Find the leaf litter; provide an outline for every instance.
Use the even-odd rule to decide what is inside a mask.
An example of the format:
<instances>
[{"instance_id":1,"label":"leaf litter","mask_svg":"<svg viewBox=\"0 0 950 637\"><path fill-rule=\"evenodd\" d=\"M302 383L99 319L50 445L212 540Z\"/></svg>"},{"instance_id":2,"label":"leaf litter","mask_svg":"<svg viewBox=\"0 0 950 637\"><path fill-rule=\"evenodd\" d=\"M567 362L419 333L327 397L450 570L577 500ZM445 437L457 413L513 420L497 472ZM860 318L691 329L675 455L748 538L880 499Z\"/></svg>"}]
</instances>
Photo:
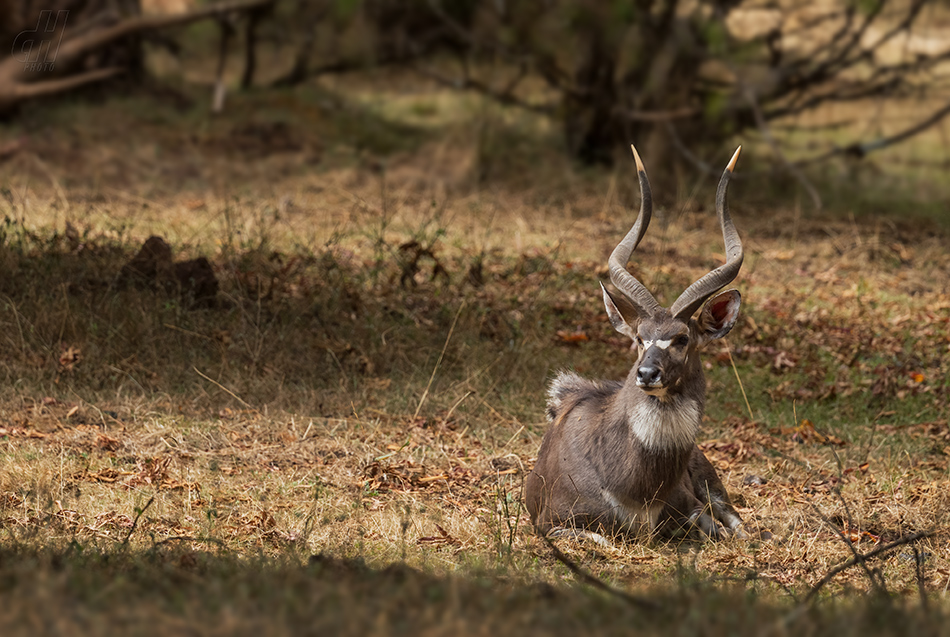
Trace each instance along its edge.
<instances>
[{"instance_id":1,"label":"leaf litter","mask_svg":"<svg viewBox=\"0 0 950 637\"><path fill-rule=\"evenodd\" d=\"M135 536L161 538L222 533L232 546L352 550L371 538L383 555L398 555L403 541L425 551L491 552L508 546L528 556L551 559L530 530L520 506L520 482L532 466L543 427L544 381L557 366L600 377L620 377L628 370L627 345L606 322L594 284L605 273L594 255L602 244L575 247L586 254L563 256L556 248L484 249L392 233L375 246L359 240L301 254L280 247L223 252L214 262L231 305L207 316L176 311L163 316L159 332L169 338L150 359L148 350L110 360L92 335L72 335L56 348L27 347L8 363L18 376L31 377L37 358L45 361L48 379L77 388L111 385L123 373L147 390L168 393L175 382L201 388L191 395L125 403L98 394L93 404L59 397L5 406L0 433L14 457L42 453L62 495L49 507L23 486L23 463L8 463L0 479L0 505L5 526L40 529L49 520L80 535L121 537L144 498L157 493L163 512L145 511ZM936 556L927 583L940 582L947 564L938 547L946 545L947 395L950 300L944 287L950 258L933 240L872 247L860 242L801 242L792 249L779 239L750 251L750 267L738 282L746 306L726 350L707 352L710 413L700 443L735 497L749 528L766 540L694 547L698 568L747 570L788 586L806 586L850 554L838 533L857 545L879 544L931 525L942 530L929 549ZM680 287L713 261L692 238L662 251L649 236L636 266L667 293ZM645 562L658 569L675 562L675 546L628 544L601 561L581 547L567 549L607 576ZM434 400L416 419L410 416L460 301L468 305L436 379ZM176 374L157 354L170 345L200 354L218 387ZM86 232L81 253L60 240L61 258L121 264L107 239ZM727 389L733 363L746 381L754 375L757 405L781 406L750 417ZM70 294L90 307L102 302L109 277L69 281ZM865 403L872 414L867 423L837 406L848 400ZM921 453L890 455L876 440L913 444ZM267 397L297 382L304 388L273 408ZM686 218L714 238L713 226L687 210ZM913 578L912 571L893 561L895 577ZM622 225L618 220L602 230L611 238ZM831 412L859 422L831 421ZM232 388L245 406L220 388ZM156 297L156 313L169 299Z\"/></svg>"}]
</instances>

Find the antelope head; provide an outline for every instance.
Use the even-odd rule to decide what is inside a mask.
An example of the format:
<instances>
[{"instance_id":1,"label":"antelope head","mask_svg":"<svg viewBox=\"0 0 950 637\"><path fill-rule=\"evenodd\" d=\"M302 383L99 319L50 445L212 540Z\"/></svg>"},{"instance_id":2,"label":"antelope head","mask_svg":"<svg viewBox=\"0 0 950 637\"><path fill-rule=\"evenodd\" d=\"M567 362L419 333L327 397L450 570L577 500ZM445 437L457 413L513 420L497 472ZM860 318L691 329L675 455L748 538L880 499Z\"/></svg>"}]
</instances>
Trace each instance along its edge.
<instances>
[{"instance_id":1,"label":"antelope head","mask_svg":"<svg viewBox=\"0 0 950 637\"><path fill-rule=\"evenodd\" d=\"M727 188L741 150L741 145L735 152L722 175L717 190L716 207L726 249L727 262L708 273L690 285L668 309L661 306L643 284L627 271L626 264L646 232L652 216L652 197L648 177L636 149L631 146L636 161L641 192L641 207L635 224L613 251L608 262L610 280L624 299L620 301L602 285L604 301L610 322L616 330L632 339L638 356L630 378L645 394L663 400L681 391L683 380L691 377L690 371L699 368L699 352L707 342L724 336L732 329L738 316L741 295L735 289L715 294L736 278L743 260L743 249L727 205ZM697 318L692 317L701 306L702 310Z\"/></svg>"}]
</instances>

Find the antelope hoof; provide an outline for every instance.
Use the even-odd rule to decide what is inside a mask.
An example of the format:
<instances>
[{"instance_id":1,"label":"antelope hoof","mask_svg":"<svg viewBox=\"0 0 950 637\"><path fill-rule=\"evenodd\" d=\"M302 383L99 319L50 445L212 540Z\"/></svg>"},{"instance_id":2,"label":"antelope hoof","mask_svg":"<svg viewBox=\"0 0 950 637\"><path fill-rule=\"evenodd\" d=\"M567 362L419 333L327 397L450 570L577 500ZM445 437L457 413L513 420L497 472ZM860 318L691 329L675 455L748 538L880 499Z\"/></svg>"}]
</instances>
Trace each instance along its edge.
<instances>
[{"instance_id":1,"label":"antelope hoof","mask_svg":"<svg viewBox=\"0 0 950 637\"><path fill-rule=\"evenodd\" d=\"M734 522L730 520L730 523L723 526L726 537L730 537L740 539L748 539L749 535L743 530L743 526L741 520Z\"/></svg>"},{"instance_id":2,"label":"antelope hoof","mask_svg":"<svg viewBox=\"0 0 950 637\"><path fill-rule=\"evenodd\" d=\"M709 513L704 512L702 513L694 513L690 518L690 526L694 529L698 529L701 533L703 537L714 540L718 540L723 538L725 534L723 528Z\"/></svg>"}]
</instances>

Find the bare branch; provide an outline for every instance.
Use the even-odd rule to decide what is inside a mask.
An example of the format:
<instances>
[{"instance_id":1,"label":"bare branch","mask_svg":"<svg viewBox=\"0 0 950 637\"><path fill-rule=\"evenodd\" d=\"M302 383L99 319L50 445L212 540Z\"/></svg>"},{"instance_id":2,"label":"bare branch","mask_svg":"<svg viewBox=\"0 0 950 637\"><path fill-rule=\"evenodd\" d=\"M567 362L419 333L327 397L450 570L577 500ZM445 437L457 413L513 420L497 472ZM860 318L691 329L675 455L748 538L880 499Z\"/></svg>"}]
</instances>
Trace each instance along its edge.
<instances>
[{"instance_id":1,"label":"bare branch","mask_svg":"<svg viewBox=\"0 0 950 637\"><path fill-rule=\"evenodd\" d=\"M876 589L878 593L887 594L886 584L881 576L869 567L866 562L865 556L858 552L853 542L830 520L823 514L815 503L811 501L811 506L822 520L836 535L849 550L853 556L854 563L860 565L872 587ZM815 590L814 587L806 598L806 602ZM848 519L850 520L850 512L845 504ZM839 492L839 498L843 501Z\"/></svg>"},{"instance_id":2,"label":"bare branch","mask_svg":"<svg viewBox=\"0 0 950 637\"><path fill-rule=\"evenodd\" d=\"M276 0L235 0L202 7L190 12L174 15L135 16L111 25L97 28L83 28L68 34L56 52L56 64L68 67L86 55L119 39L153 30L186 24L209 17L222 15L232 12L248 11L271 5ZM24 81L31 75L29 67L13 56L0 60L0 111L26 99L63 92L117 75L122 69L114 68L100 69L47 81L33 82ZM94 18L93 23L100 19Z\"/></svg>"},{"instance_id":3,"label":"bare branch","mask_svg":"<svg viewBox=\"0 0 950 637\"><path fill-rule=\"evenodd\" d=\"M824 23L841 18L842 16L847 17L848 9L843 8L839 9L833 9L809 19L804 20L794 28L782 31L783 36L807 34L813 33L816 28L822 26Z\"/></svg>"},{"instance_id":4,"label":"bare branch","mask_svg":"<svg viewBox=\"0 0 950 637\"><path fill-rule=\"evenodd\" d=\"M802 606L807 605L817 595L820 590L838 574L860 563L862 566L866 562L899 547L904 546L935 535L935 531L924 531L915 533L874 549L864 554L858 553L854 557L832 569L815 584L802 602Z\"/></svg>"},{"instance_id":5,"label":"bare branch","mask_svg":"<svg viewBox=\"0 0 950 637\"><path fill-rule=\"evenodd\" d=\"M521 53L513 50L497 38L492 38L487 40L476 38L474 34L443 11L436 0L428 0L428 6L434 14L474 50L483 49L497 53L509 61L522 67L528 63L533 63L536 69L543 79L552 87L567 94L576 95L568 74L559 67L556 60L548 54L535 50L527 54Z\"/></svg>"},{"instance_id":6,"label":"bare branch","mask_svg":"<svg viewBox=\"0 0 950 637\"><path fill-rule=\"evenodd\" d=\"M852 144L841 149L842 153L861 158L869 153L903 141L937 124L950 114L950 102L924 120L894 135L863 144Z\"/></svg>"},{"instance_id":7,"label":"bare branch","mask_svg":"<svg viewBox=\"0 0 950 637\"><path fill-rule=\"evenodd\" d=\"M786 64L784 71L785 80L777 85L774 91L767 96L770 102L783 97L792 101L786 107L789 112L798 112L810 109L824 101L815 97L810 91L815 85L841 76L844 72L869 59L874 51L894 38L901 32L908 31L919 16L921 10L925 4L925 0L916 0L907 8L900 21L882 35L870 46L863 46L862 41L875 20L883 14L887 0L880 0L866 16L859 26L853 30L853 9L848 9L845 22L841 28L827 39L822 47L809 52L799 59ZM919 70L926 61L918 59L913 66L913 70ZM815 66L815 61L826 54L825 59ZM810 71L803 73L796 72L810 67ZM805 103L795 103L805 99Z\"/></svg>"},{"instance_id":8,"label":"bare branch","mask_svg":"<svg viewBox=\"0 0 950 637\"><path fill-rule=\"evenodd\" d=\"M797 114L812 110L826 103L841 103L861 101L870 97L891 96L896 96L900 89L906 86L902 78L896 75L891 77L884 77L875 82L868 81L859 83L848 84L838 83L825 91L811 94L805 102L764 110L765 117L770 120Z\"/></svg>"},{"instance_id":9,"label":"bare branch","mask_svg":"<svg viewBox=\"0 0 950 637\"><path fill-rule=\"evenodd\" d=\"M154 501L155 497L154 494L141 509L137 511L137 514L127 534L125 539L122 544L124 545L128 545L132 535L136 529L140 518Z\"/></svg>"},{"instance_id":10,"label":"bare branch","mask_svg":"<svg viewBox=\"0 0 950 637\"><path fill-rule=\"evenodd\" d=\"M873 50L880 47L904 31L909 31L911 27L916 20L926 3L926 0L915 0L908 9L902 20L875 42L868 47L868 50ZM884 5L884 0L880 3Z\"/></svg>"},{"instance_id":11,"label":"bare branch","mask_svg":"<svg viewBox=\"0 0 950 637\"><path fill-rule=\"evenodd\" d=\"M165 15L139 16L127 19L109 27L87 33L83 36L70 38L63 42L56 57L58 61L67 64L94 50L121 38L143 32L187 24L210 17L230 12L239 12L262 7L272 3L276 0L234 0L205 6L188 13Z\"/></svg>"},{"instance_id":12,"label":"bare branch","mask_svg":"<svg viewBox=\"0 0 950 637\"><path fill-rule=\"evenodd\" d=\"M561 551L550 538L544 537L543 539L551 550L555 558L572 572L578 580L629 603L634 606L647 610L658 610L659 606L656 602L640 597L634 596L611 586L584 570Z\"/></svg>"},{"instance_id":13,"label":"bare branch","mask_svg":"<svg viewBox=\"0 0 950 637\"><path fill-rule=\"evenodd\" d=\"M763 137L784 166L799 182L811 198L816 210L820 211L822 207L822 201L818 192L801 170L787 159L778 142L773 135L759 105L754 92L751 88L745 87L744 93L752 111L756 123Z\"/></svg>"},{"instance_id":14,"label":"bare branch","mask_svg":"<svg viewBox=\"0 0 950 637\"><path fill-rule=\"evenodd\" d=\"M682 156L686 160L701 172L708 175L713 175L716 171L706 162L697 157L685 144L673 125L672 121L666 120L664 124L671 141L674 147Z\"/></svg>"},{"instance_id":15,"label":"bare branch","mask_svg":"<svg viewBox=\"0 0 950 637\"><path fill-rule=\"evenodd\" d=\"M558 107L554 104L534 104L521 100L514 95L513 91L518 82L512 82L505 89L498 91L478 80L472 78L467 75L459 78L452 78L446 77L428 67L417 66L413 69L420 74L442 85L457 89L472 90L487 96L503 104L515 106L534 112L548 115L554 113ZM516 80L521 81L519 76Z\"/></svg>"},{"instance_id":16,"label":"bare branch","mask_svg":"<svg viewBox=\"0 0 950 637\"><path fill-rule=\"evenodd\" d=\"M839 70L854 63L855 59L848 63L849 55L856 49L860 49L861 40L867 30L884 8L887 0L880 0L865 16L863 22L850 35L839 48L838 54L831 57L822 64L818 65L804 80L807 84L809 78L821 78L836 74L836 66ZM850 30L855 5L848 5L848 18L843 29L828 40L834 46L840 43Z\"/></svg>"},{"instance_id":17,"label":"bare branch","mask_svg":"<svg viewBox=\"0 0 950 637\"><path fill-rule=\"evenodd\" d=\"M697 107L683 107L681 108L663 111L643 111L616 109L617 114L621 115L631 121L659 123L676 120L691 119L701 116L703 112L701 108Z\"/></svg>"},{"instance_id":18,"label":"bare branch","mask_svg":"<svg viewBox=\"0 0 950 637\"><path fill-rule=\"evenodd\" d=\"M60 93L89 84L107 79L123 73L126 69L113 67L111 68L99 69L75 75L42 82L24 83L17 83L12 88L11 94L6 98L0 95L0 105L12 96L15 102L33 98Z\"/></svg>"}]
</instances>

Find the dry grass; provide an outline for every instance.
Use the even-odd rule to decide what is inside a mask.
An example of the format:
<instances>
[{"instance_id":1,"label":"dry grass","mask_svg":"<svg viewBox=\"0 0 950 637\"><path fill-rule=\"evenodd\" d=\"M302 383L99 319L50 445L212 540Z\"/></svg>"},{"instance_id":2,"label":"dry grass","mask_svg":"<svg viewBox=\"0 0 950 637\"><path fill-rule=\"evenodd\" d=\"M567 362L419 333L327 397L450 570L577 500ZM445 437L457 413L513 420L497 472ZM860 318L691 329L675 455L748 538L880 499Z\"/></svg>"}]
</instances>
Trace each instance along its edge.
<instances>
[{"instance_id":1,"label":"dry grass","mask_svg":"<svg viewBox=\"0 0 950 637\"><path fill-rule=\"evenodd\" d=\"M275 616L275 635L316 616L312 626L358 634L423 624L433 632L493 632L505 626L618 630L644 616L610 597L564 588L571 575L532 533L520 505L521 483L543 435L543 387L556 368L572 367L588 375L619 378L629 366L624 343L608 328L595 290L606 254L627 228L636 194L626 166L611 175L581 173L550 151L550 131L489 107L422 93L414 113L471 109L475 124L455 114L433 132L359 108L328 89L236 101L226 118L207 120L160 105L134 116L140 101L39 109L20 120L29 145L0 168L4 216L0 305L3 342L0 463L1 591L15 601L0 619L4 628L42 622L44 603L68 609L46 630L104 632L116 622L151 632L221 621L218 632L251 632ZM949 584L948 488L949 256L943 231L917 221L883 216L808 218L792 208L761 206L765 195L738 181L731 200L749 254L738 284L745 304L742 322L724 349L707 352L710 388L704 444L751 528L772 538L712 544L620 543L613 551L566 545L570 559L619 588L656 597L664 608L689 608L654 621L658 631L747 632L764 621L779 634L872 632L902 622L939 623L915 604L920 588L942 609ZM703 182L692 199L663 209L636 262L637 271L667 299L722 258L710 205L713 185ZM183 254L210 257L223 287L217 308L193 310L174 296L120 285L118 273L142 239L161 233ZM910 545L873 562L894 601L855 610L848 603L790 617L787 610L832 568L859 552L925 529L937 533L918 544L925 556L921 580ZM875 585L856 567L836 577L821 599L842 599ZM111 586L133 601L120 611L103 602ZM411 241L435 255L414 261ZM449 276L431 275L436 260Z\"/></svg>"}]
</instances>

